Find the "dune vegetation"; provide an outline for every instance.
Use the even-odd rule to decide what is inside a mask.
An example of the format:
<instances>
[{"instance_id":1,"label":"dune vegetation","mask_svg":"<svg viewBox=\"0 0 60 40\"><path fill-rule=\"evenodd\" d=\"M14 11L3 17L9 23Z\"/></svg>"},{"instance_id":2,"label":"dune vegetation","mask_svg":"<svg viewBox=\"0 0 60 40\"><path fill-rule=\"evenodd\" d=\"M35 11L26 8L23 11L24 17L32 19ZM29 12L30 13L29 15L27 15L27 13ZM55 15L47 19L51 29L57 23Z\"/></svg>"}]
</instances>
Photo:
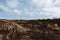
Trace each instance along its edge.
<instances>
[{"instance_id":1,"label":"dune vegetation","mask_svg":"<svg viewBox=\"0 0 60 40\"><path fill-rule=\"evenodd\" d=\"M60 19L45 19L39 20L41 19L37 20L0 20L0 40L60 40Z\"/></svg>"}]
</instances>

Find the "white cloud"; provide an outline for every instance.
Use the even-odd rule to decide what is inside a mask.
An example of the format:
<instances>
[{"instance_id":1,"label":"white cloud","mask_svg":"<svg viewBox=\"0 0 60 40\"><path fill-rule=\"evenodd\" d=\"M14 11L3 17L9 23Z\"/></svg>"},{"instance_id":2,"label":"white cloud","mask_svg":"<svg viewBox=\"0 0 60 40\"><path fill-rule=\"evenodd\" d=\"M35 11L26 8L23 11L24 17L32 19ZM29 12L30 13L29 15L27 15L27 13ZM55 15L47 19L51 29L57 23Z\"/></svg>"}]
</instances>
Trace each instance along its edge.
<instances>
[{"instance_id":1,"label":"white cloud","mask_svg":"<svg viewBox=\"0 0 60 40\"><path fill-rule=\"evenodd\" d=\"M48 17L51 18L52 17L53 18L53 17L60 17L60 7L56 7L55 5L57 5L60 6L59 4L60 4L60 0L57 0L53 2L53 0L33 0L33 2L36 6L39 6L41 8L42 7L42 10L43 12L42 12L43 14L41 15L48 16L46 18ZM40 6L41 6L41 7Z\"/></svg>"},{"instance_id":2,"label":"white cloud","mask_svg":"<svg viewBox=\"0 0 60 40\"><path fill-rule=\"evenodd\" d=\"M22 15L23 14L22 10L14 9L13 12L18 15Z\"/></svg>"},{"instance_id":3,"label":"white cloud","mask_svg":"<svg viewBox=\"0 0 60 40\"><path fill-rule=\"evenodd\" d=\"M46 13L48 17L49 15L50 19L51 17L54 18L52 17L59 18L60 16L60 8L55 8L57 7L53 8L45 8L42 10L46 12L44 12L46 17Z\"/></svg>"},{"instance_id":4,"label":"white cloud","mask_svg":"<svg viewBox=\"0 0 60 40\"><path fill-rule=\"evenodd\" d=\"M45 7L53 7L53 0L33 0L32 2L38 6Z\"/></svg>"},{"instance_id":5,"label":"white cloud","mask_svg":"<svg viewBox=\"0 0 60 40\"><path fill-rule=\"evenodd\" d=\"M32 17L32 19L45 18L46 19L47 18L60 17L60 7L56 7L56 5L60 6L57 4L60 4L60 0L56 0L54 3L53 0L32 0L32 2L29 2L27 1L28 4L26 4L24 0L23 4L22 2L19 2L19 0L7 0L6 4L8 5L0 5L0 9L4 11L4 12L8 12L8 13L12 12L12 13L17 15L15 16L20 16L20 15L25 17L26 15L27 20L29 16L30 20ZM22 17L22 19L23 19L23 18Z\"/></svg>"},{"instance_id":6,"label":"white cloud","mask_svg":"<svg viewBox=\"0 0 60 40\"><path fill-rule=\"evenodd\" d=\"M34 13L35 14L32 10L31 12L30 9L26 8L23 10L14 9L13 11L16 15L20 15L25 16L34 17Z\"/></svg>"},{"instance_id":7,"label":"white cloud","mask_svg":"<svg viewBox=\"0 0 60 40\"><path fill-rule=\"evenodd\" d=\"M10 9L7 7L3 5L0 5L0 9L5 12L9 12Z\"/></svg>"},{"instance_id":8,"label":"white cloud","mask_svg":"<svg viewBox=\"0 0 60 40\"><path fill-rule=\"evenodd\" d=\"M23 12L24 12L25 15L30 16L34 16L34 15L33 11L29 11L32 9L25 8Z\"/></svg>"},{"instance_id":9,"label":"white cloud","mask_svg":"<svg viewBox=\"0 0 60 40\"><path fill-rule=\"evenodd\" d=\"M19 6L17 5L21 5L20 4L19 0L7 0L6 3L7 1L7 6L11 8L15 8Z\"/></svg>"},{"instance_id":10,"label":"white cloud","mask_svg":"<svg viewBox=\"0 0 60 40\"><path fill-rule=\"evenodd\" d=\"M38 6L42 6L43 3L44 5L44 0L32 0L32 2Z\"/></svg>"},{"instance_id":11,"label":"white cloud","mask_svg":"<svg viewBox=\"0 0 60 40\"><path fill-rule=\"evenodd\" d=\"M60 0L56 0L55 3L55 4L60 3Z\"/></svg>"}]
</instances>

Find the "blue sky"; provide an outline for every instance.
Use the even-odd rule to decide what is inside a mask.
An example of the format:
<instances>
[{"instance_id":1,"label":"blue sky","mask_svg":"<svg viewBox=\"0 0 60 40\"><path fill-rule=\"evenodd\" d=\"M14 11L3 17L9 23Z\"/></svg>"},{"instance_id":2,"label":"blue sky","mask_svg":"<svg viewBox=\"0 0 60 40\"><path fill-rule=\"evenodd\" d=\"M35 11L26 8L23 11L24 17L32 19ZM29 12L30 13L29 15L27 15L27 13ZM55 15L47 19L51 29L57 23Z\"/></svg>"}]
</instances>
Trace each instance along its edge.
<instances>
[{"instance_id":1,"label":"blue sky","mask_svg":"<svg viewBox=\"0 0 60 40\"><path fill-rule=\"evenodd\" d=\"M46 19L51 18L49 19L56 18L60 18L60 0L0 0L0 19L27 19L25 20L30 19Z\"/></svg>"}]
</instances>

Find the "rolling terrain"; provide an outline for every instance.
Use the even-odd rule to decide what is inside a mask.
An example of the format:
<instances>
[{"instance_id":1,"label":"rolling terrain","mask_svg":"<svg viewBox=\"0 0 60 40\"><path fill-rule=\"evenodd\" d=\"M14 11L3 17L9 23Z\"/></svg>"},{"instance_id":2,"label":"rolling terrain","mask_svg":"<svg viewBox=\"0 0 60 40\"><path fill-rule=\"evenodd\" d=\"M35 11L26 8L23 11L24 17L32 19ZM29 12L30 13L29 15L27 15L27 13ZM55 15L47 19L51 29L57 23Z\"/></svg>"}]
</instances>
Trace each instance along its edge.
<instances>
[{"instance_id":1,"label":"rolling terrain","mask_svg":"<svg viewBox=\"0 0 60 40\"><path fill-rule=\"evenodd\" d=\"M1 19L0 22L0 40L60 40L60 19L49 19L35 20L9 20Z\"/></svg>"}]
</instances>

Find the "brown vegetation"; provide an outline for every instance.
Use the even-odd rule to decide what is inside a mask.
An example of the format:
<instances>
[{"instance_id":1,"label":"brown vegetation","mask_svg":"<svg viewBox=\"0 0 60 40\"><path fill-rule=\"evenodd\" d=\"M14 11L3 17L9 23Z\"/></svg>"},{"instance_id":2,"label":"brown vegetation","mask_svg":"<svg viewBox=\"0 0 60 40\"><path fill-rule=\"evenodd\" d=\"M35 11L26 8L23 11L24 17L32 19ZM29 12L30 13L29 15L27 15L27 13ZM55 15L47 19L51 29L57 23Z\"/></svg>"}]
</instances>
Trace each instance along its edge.
<instances>
[{"instance_id":1,"label":"brown vegetation","mask_svg":"<svg viewBox=\"0 0 60 40\"><path fill-rule=\"evenodd\" d=\"M52 20L49 19L47 20L0 20L0 40L60 40L60 19L50 19Z\"/></svg>"}]
</instances>

